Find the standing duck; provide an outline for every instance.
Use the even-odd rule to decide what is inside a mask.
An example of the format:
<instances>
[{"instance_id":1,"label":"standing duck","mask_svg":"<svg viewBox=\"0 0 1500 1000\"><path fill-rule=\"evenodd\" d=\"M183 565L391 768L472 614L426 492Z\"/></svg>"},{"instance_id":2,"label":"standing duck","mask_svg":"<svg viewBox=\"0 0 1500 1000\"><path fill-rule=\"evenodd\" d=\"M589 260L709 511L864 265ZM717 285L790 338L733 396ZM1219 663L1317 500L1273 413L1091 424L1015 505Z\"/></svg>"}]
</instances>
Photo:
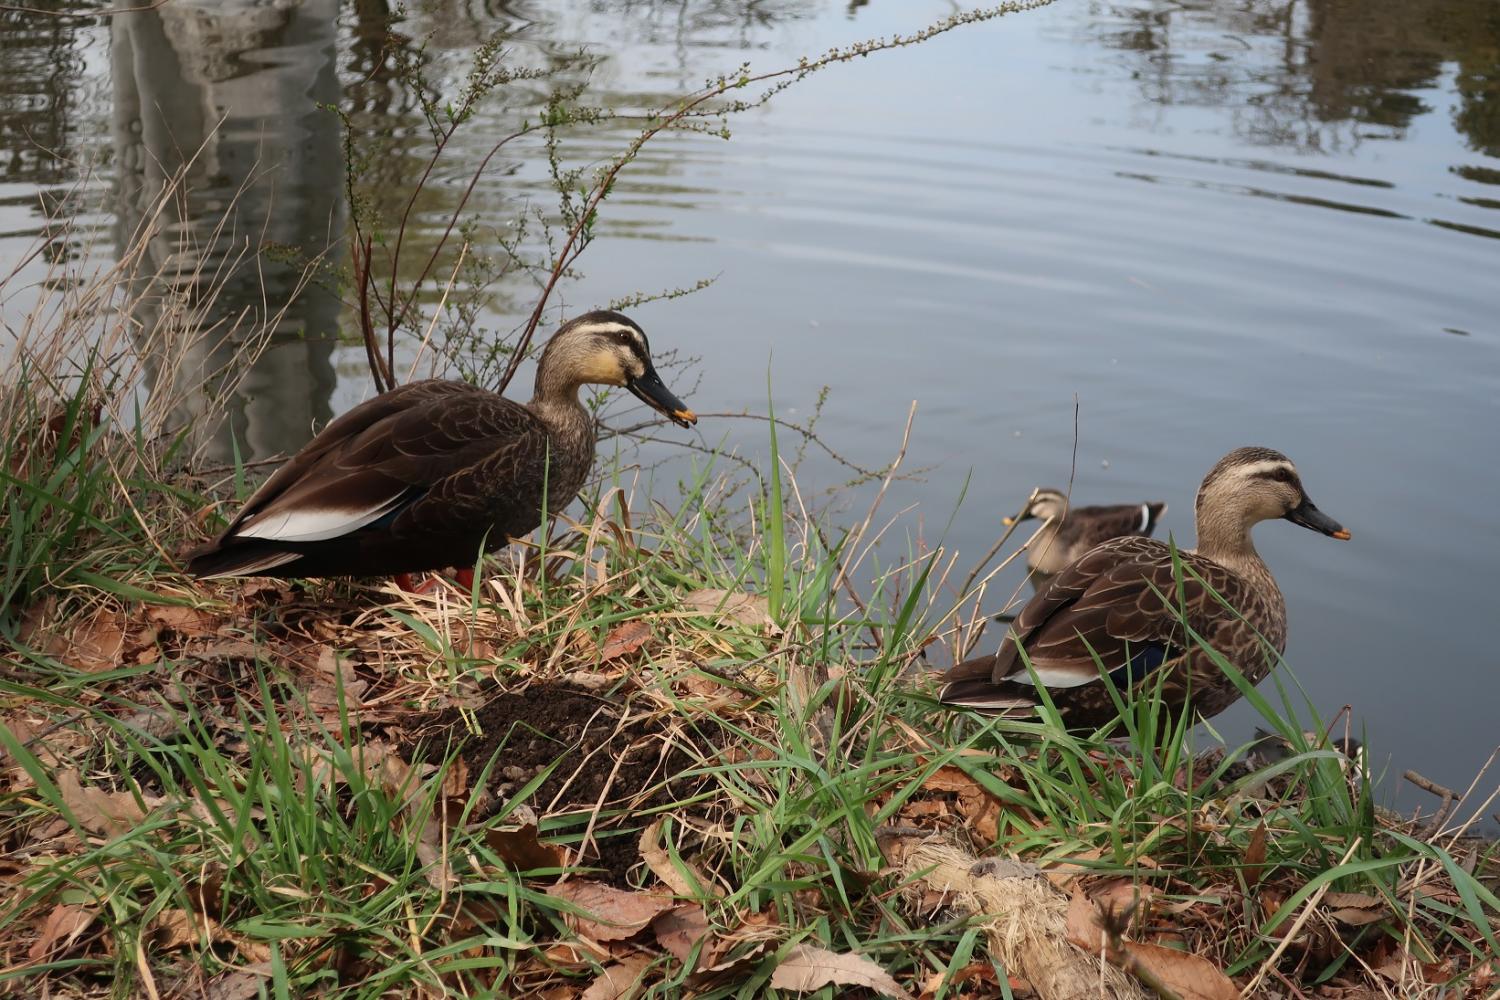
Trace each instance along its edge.
<instances>
[{"instance_id":1,"label":"standing duck","mask_svg":"<svg viewBox=\"0 0 1500 1000\"><path fill-rule=\"evenodd\" d=\"M1238 688L1208 653L1182 631L1172 548L1164 542L1132 535L1101 543L1054 577L1025 605L995 654L964 661L945 673L942 704L1004 714L1026 714L1040 703L1033 679L1043 685L1067 725L1078 728L1102 726L1116 716L1116 706L1101 678L1100 663L1122 695L1161 679L1164 701L1212 717L1238 698ZM1266 647L1282 654L1287 636L1284 598L1253 544L1250 529L1259 521L1282 518L1334 538L1349 539L1350 533L1316 508L1303 489L1296 467L1285 455L1270 449L1245 446L1229 453L1206 475L1195 498L1198 548L1175 553L1182 567L1182 604L1186 625L1255 684L1267 674L1273 664ZM1019 654L1024 648L1031 670Z\"/></svg>"},{"instance_id":2,"label":"standing duck","mask_svg":"<svg viewBox=\"0 0 1500 1000\"><path fill-rule=\"evenodd\" d=\"M697 419L664 385L653 366L646 335L635 322L615 311L594 311L570 320L548 341L537 366L534 399L524 405L461 381L432 379L402 385L362 403L332 422L260 487L217 538L188 554L188 572L203 578L234 576L314 577L395 575L407 587L413 572L472 565L480 549L493 550L536 529L545 511L558 512L574 499L594 464L596 419L577 397L582 384L620 385L685 428Z\"/></svg>"},{"instance_id":3,"label":"standing duck","mask_svg":"<svg viewBox=\"0 0 1500 1000\"><path fill-rule=\"evenodd\" d=\"M1090 506L1071 508L1066 494L1055 489L1041 488L1034 492L1024 512L1017 518L1006 517L1003 522L1007 526L1033 518L1042 518L1050 522L1043 525L1029 543L1027 562L1033 573L1045 576L1055 575L1100 543L1113 538L1135 535L1150 536L1168 506L1163 502L1148 502L1131 505Z\"/></svg>"}]
</instances>

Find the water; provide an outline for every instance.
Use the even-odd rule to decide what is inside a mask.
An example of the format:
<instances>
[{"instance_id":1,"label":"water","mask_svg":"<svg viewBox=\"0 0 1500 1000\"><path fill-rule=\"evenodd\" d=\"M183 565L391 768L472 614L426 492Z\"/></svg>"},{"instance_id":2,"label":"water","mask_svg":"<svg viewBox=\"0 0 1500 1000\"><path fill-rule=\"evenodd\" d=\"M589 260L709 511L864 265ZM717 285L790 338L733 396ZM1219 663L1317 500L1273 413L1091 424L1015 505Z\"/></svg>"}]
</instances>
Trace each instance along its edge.
<instances>
[{"instance_id":1,"label":"water","mask_svg":"<svg viewBox=\"0 0 1500 1000\"><path fill-rule=\"evenodd\" d=\"M1277 446L1297 460L1312 498L1355 534L1342 544L1276 522L1256 532L1290 606L1289 662L1325 718L1347 703L1392 775L1411 767L1445 784L1465 785L1497 743L1500 667L1489 641L1500 524L1494 514L1500 417L1500 9L1492 0L1303 0L1064 3L958 31L930 43L832 68L732 122L734 137L667 136L620 178L578 279L560 291L568 310L716 277L706 292L632 310L658 344L702 357L701 379L688 402L700 411L765 411L769 375L780 415L805 418L828 386L820 435L855 462L877 466L896 451L911 401L919 402L908 460L932 468L922 483L897 483L888 509L921 503L907 530L978 556L1033 485L1074 485L1081 502L1169 501L1165 530L1188 542L1195 485L1217 456L1240 443ZM101 165L76 196L107 258L171 156L209 137L212 155L193 174L188 223L201 226L265 162L283 165L244 195L241 234L269 215L275 241L306 246L343 227L342 152L320 101L339 103L366 132L391 138L360 192L390 208L417 181L425 135L411 98L392 83L373 30L380 3L184 4L106 25L5 16L0 95L0 255L10 260L42 229L35 198L71 191L80 173L37 149ZM518 62L546 61L581 79L576 49L590 48L595 98L616 107L651 107L747 60L764 71L842 43L911 30L951 12L947 3L570 2L428 5L397 27L408 39L427 39L428 71L445 86L462 78L478 40L503 30ZM336 339L337 303L307 295L282 320L287 333L241 395L233 427L255 456L296 447L313 424L368 394L362 351ZM431 241L478 157L519 118L535 115L547 85L524 83L463 132L417 217L414 239ZM499 158L470 203L493 235L532 197L548 205L545 166L532 147ZM719 419L699 424L703 442L764 454L763 425ZM530 310L532 285L506 281L484 325L507 332ZM564 147L571 162L607 157L631 132L601 129ZM814 455L802 471L804 488L836 486L849 471ZM1246 737L1255 715L1242 704L1215 721L1229 739ZM247 288L229 297L243 309L270 309ZM7 324L26 303L21 295L0 305ZM286 272L271 275L272 298L291 287Z\"/></svg>"}]
</instances>

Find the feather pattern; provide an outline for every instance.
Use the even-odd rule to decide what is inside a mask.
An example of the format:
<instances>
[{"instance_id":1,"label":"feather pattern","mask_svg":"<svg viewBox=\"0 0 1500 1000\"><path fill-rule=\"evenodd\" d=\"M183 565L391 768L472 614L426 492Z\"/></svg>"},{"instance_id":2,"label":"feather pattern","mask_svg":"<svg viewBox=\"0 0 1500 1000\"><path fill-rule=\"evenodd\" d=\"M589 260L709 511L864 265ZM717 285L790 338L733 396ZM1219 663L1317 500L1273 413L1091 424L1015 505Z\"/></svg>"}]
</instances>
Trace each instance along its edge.
<instances>
[{"instance_id":1,"label":"feather pattern","mask_svg":"<svg viewBox=\"0 0 1500 1000\"><path fill-rule=\"evenodd\" d=\"M482 548L491 551L537 528L545 511L556 513L573 500L592 467L596 438L594 418L577 399L577 387L587 380L645 387L650 400L684 424L694 418L657 380L638 327L618 313L598 312L577 318L550 340L538 369L536 397L526 406L461 381L432 379L405 384L365 402L333 421L253 494L218 537L188 555L188 570L196 576L269 575L284 577L385 575L472 564Z\"/></svg>"},{"instance_id":2,"label":"feather pattern","mask_svg":"<svg viewBox=\"0 0 1500 1000\"><path fill-rule=\"evenodd\" d=\"M1112 538L1134 535L1150 536L1168 507L1163 501L1134 504L1069 507L1065 495L1055 490L1039 490L1026 516L1051 517L1051 523L1040 528L1028 548L1028 565L1034 573L1049 576L1058 573L1097 545Z\"/></svg>"},{"instance_id":3,"label":"feather pattern","mask_svg":"<svg viewBox=\"0 0 1500 1000\"><path fill-rule=\"evenodd\" d=\"M1286 610L1282 592L1250 542L1249 527L1258 520L1282 516L1339 538L1349 534L1313 507L1297 479L1265 478L1265 449L1240 449L1220 463L1205 481L1198 500L1199 550L1177 550L1169 544L1136 535L1112 538L1096 545L1045 583L1017 617L996 653L962 662L946 673L940 698L946 705L1009 713L1028 712L1040 701L1034 685L1040 681L1069 726L1096 727L1115 717L1116 706L1101 676L1106 673L1127 698L1133 689L1160 681L1164 699L1211 717L1236 699L1240 691L1214 658L1222 655L1254 684L1266 675L1286 646Z\"/></svg>"}]
</instances>

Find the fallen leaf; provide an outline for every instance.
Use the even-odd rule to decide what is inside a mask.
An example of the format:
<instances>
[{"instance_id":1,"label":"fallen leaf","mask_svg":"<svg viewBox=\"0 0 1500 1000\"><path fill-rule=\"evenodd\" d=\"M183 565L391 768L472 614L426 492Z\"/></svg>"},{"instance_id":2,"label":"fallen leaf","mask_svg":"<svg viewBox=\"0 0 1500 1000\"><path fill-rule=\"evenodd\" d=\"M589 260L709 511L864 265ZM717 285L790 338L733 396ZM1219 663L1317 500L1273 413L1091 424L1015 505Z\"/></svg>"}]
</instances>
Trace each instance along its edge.
<instances>
[{"instance_id":1,"label":"fallen leaf","mask_svg":"<svg viewBox=\"0 0 1500 1000\"><path fill-rule=\"evenodd\" d=\"M1386 902L1383 897L1366 893L1329 891L1324 894L1322 902L1331 908L1354 907L1365 909L1374 908L1385 909Z\"/></svg>"},{"instance_id":2,"label":"fallen leaf","mask_svg":"<svg viewBox=\"0 0 1500 1000\"><path fill-rule=\"evenodd\" d=\"M1382 910L1373 910L1354 907L1346 907L1331 911L1330 916L1348 926L1357 927L1376 922L1384 918L1385 914Z\"/></svg>"},{"instance_id":3,"label":"fallen leaf","mask_svg":"<svg viewBox=\"0 0 1500 1000\"><path fill-rule=\"evenodd\" d=\"M1101 912L1112 912L1122 915L1133 906L1131 913L1131 923L1137 930L1149 914L1155 891L1149 884L1137 883L1128 878L1119 878L1106 881L1090 889L1089 895Z\"/></svg>"},{"instance_id":4,"label":"fallen leaf","mask_svg":"<svg viewBox=\"0 0 1500 1000\"><path fill-rule=\"evenodd\" d=\"M146 618L159 625L170 629L185 637L193 638L211 635L217 632L219 623L216 617L206 612L180 605L151 605L146 610Z\"/></svg>"},{"instance_id":5,"label":"fallen leaf","mask_svg":"<svg viewBox=\"0 0 1500 1000\"><path fill-rule=\"evenodd\" d=\"M202 995L205 1000L250 1000L259 996L262 984L272 976L270 964L267 960L221 973L206 984Z\"/></svg>"},{"instance_id":6,"label":"fallen leaf","mask_svg":"<svg viewBox=\"0 0 1500 1000\"><path fill-rule=\"evenodd\" d=\"M638 842L638 849L642 859L656 876L676 894L689 897L698 896L710 883L694 866L682 859L675 865L670 855L660 844L661 819L656 819L643 830Z\"/></svg>"},{"instance_id":7,"label":"fallen leaf","mask_svg":"<svg viewBox=\"0 0 1500 1000\"><path fill-rule=\"evenodd\" d=\"M837 953L808 944L798 944L791 948L771 975L770 985L774 988L803 992L812 992L829 985L861 986L900 1000L912 1000L911 995L877 964L867 957L851 953Z\"/></svg>"},{"instance_id":8,"label":"fallen leaf","mask_svg":"<svg viewBox=\"0 0 1500 1000\"><path fill-rule=\"evenodd\" d=\"M685 964L689 962L694 948L709 933L709 925L703 908L695 903L678 905L660 914L651 922L651 929L661 947ZM700 952L700 962L704 953Z\"/></svg>"},{"instance_id":9,"label":"fallen leaf","mask_svg":"<svg viewBox=\"0 0 1500 1000\"><path fill-rule=\"evenodd\" d=\"M1244 855L1244 872L1249 885L1258 885L1263 878L1267 847L1267 827L1262 819L1252 833Z\"/></svg>"},{"instance_id":10,"label":"fallen leaf","mask_svg":"<svg viewBox=\"0 0 1500 1000\"><path fill-rule=\"evenodd\" d=\"M605 967L598 977L582 995L581 1000L630 1000L642 992L644 973L651 963L650 957L643 955L631 955Z\"/></svg>"},{"instance_id":11,"label":"fallen leaf","mask_svg":"<svg viewBox=\"0 0 1500 1000\"><path fill-rule=\"evenodd\" d=\"M572 903L584 912L584 916L569 914L568 919L581 934L601 942L624 940L641 931L660 914L676 905L676 901L664 895L622 890L597 882L585 880L573 880L545 889L548 895Z\"/></svg>"},{"instance_id":12,"label":"fallen leaf","mask_svg":"<svg viewBox=\"0 0 1500 1000\"><path fill-rule=\"evenodd\" d=\"M90 831L108 836L122 835L140 824L150 812L164 800L151 796L144 796L139 803L130 792L108 792L93 786L82 786L77 771L71 769L57 773L56 782L64 803L76 821Z\"/></svg>"},{"instance_id":13,"label":"fallen leaf","mask_svg":"<svg viewBox=\"0 0 1500 1000\"><path fill-rule=\"evenodd\" d=\"M1230 979L1213 963L1201 956L1154 944L1127 941L1123 943L1130 958L1149 969L1182 1000L1239 1000L1240 992Z\"/></svg>"},{"instance_id":14,"label":"fallen leaf","mask_svg":"<svg viewBox=\"0 0 1500 1000\"><path fill-rule=\"evenodd\" d=\"M1080 891L1075 891L1072 895L1066 917L1065 930L1067 940L1087 953L1095 956L1099 953L1104 933L1097 908L1087 896Z\"/></svg>"},{"instance_id":15,"label":"fallen leaf","mask_svg":"<svg viewBox=\"0 0 1500 1000\"><path fill-rule=\"evenodd\" d=\"M1182 1000L1239 1000L1239 991L1217 966L1200 956L1154 944L1121 940L1119 952L1109 947L1096 905L1081 892L1075 892L1070 902L1066 920L1066 936L1069 941L1091 955L1098 955L1103 947L1111 963L1123 968L1133 962L1150 971Z\"/></svg>"},{"instance_id":16,"label":"fallen leaf","mask_svg":"<svg viewBox=\"0 0 1500 1000\"><path fill-rule=\"evenodd\" d=\"M95 915L95 909L67 904L57 904L42 922L38 938L28 951L28 957L32 963L42 962L69 948L92 923Z\"/></svg>"},{"instance_id":17,"label":"fallen leaf","mask_svg":"<svg viewBox=\"0 0 1500 1000\"><path fill-rule=\"evenodd\" d=\"M538 869L561 868L565 862L564 850L557 845L539 841L537 824L531 823L516 829L493 829L486 831L485 838L486 843L512 871L529 871Z\"/></svg>"},{"instance_id":18,"label":"fallen leaf","mask_svg":"<svg viewBox=\"0 0 1500 1000\"><path fill-rule=\"evenodd\" d=\"M215 925L211 918L182 908L173 908L161 911L152 922L148 932L154 947L165 950L194 947L201 942L204 930L212 932Z\"/></svg>"},{"instance_id":19,"label":"fallen leaf","mask_svg":"<svg viewBox=\"0 0 1500 1000\"><path fill-rule=\"evenodd\" d=\"M90 616L75 624L70 625L67 634L53 634L48 637L43 647L44 652L83 672L96 673L120 667L125 644L126 629L123 614L108 608L100 608Z\"/></svg>"},{"instance_id":20,"label":"fallen leaf","mask_svg":"<svg viewBox=\"0 0 1500 1000\"><path fill-rule=\"evenodd\" d=\"M638 619L620 625L610 631L600 649L600 660L605 662L636 652L652 636L652 629L650 624L643 620Z\"/></svg>"},{"instance_id":21,"label":"fallen leaf","mask_svg":"<svg viewBox=\"0 0 1500 1000\"><path fill-rule=\"evenodd\" d=\"M774 626L774 621L770 615L766 598L741 592L718 589L701 589L690 592L681 599L682 610L727 622L751 627Z\"/></svg>"}]
</instances>

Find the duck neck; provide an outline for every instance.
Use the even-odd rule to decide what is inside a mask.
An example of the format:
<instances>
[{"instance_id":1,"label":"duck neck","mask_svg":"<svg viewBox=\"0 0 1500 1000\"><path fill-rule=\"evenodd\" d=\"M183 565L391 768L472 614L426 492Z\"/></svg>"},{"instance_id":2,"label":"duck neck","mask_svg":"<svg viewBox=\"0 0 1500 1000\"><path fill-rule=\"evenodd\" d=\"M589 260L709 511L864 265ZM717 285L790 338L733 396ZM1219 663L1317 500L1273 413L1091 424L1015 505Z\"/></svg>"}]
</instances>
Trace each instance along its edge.
<instances>
[{"instance_id":1,"label":"duck neck","mask_svg":"<svg viewBox=\"0 0 1500 1000\"><path fill-rule=\"evenodd\" d=\"M1198 543L1195 552L1210 558L1244 578L1274 602L1280 601L1281 595L1272 575L1253 544L1251 529L1254 522L1238 510L1200 509L1197 518Z\"/></svg>"},{"instance_id":2,"label":"duck neck","mask_svg":"<svg viewBox=\"0 0 1500 1000\"><path fill-rule=\"evenodd\" d=\"M533 398L527 405L539 418L547 428L556 446L569 454L584 454L591 461L596 442L596 423L594 417L578 398L580 384L550 374L544 364L538 374Z\"/></svg>"}]
</instances>

